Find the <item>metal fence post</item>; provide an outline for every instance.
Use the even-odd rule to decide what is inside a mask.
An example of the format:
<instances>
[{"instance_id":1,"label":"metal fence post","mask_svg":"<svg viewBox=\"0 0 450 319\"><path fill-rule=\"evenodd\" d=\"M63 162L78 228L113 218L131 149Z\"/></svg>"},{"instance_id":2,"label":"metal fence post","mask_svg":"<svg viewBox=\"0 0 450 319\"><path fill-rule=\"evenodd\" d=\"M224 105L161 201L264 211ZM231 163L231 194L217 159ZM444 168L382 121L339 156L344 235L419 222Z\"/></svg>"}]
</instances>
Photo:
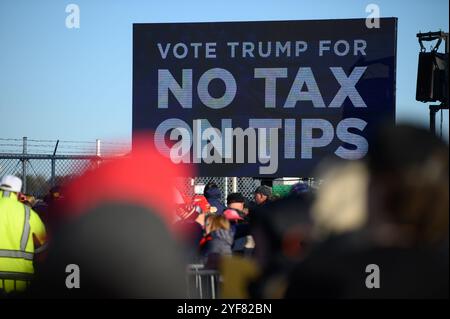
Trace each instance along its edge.
<instances>
[{"instance_id":1,"label":"metal fence post","mask_svg":"<svg viewBox=\"0 0 450 319\"><path fill-rule=\"evenodd\" d=\"M55 185L55 175L56 167L56 160L55 158L57 150L59 144L59 140L57 140L54 150L52 159L51 160L51 187L54 187Z\"/></svg>"},{"instance_id":2,"label":"metal fence post","mask_svg":"<svg viewBox=\"0 0 450 319\"><path fill-rule=\"evenodd\" d=\"M224 177L224 202L226 206L228 194L228 177Z\"/></svg>"},{"instance_id":3,"label":"metal fence post","mask_svg":"<svg viewBox=\"0 0 450 319\"><path fill-rule=\"evenodd\" d=\"M27 159L24 157L22 160L22 171L23 189L23 193L27 193L27 167L26 163ZM25 155L27 154L27 137L23 137L23 155Z\"/></svg>"},{"instance_id":4,"label":"metal fence post","mask_svg":"<svg viewBox=\"0 0 450 319\"><path fill-rule=\"evenodd\" d=\"M100 158L101 154L101 140L97 139L96 140L96 156L99 156Z\"/></svg>"},{"instance_id":5,"label":"metal fence post","mask_svg":"<svg viewBox=\"0 0 450 319\"><path fill-rule=\"evenodd\" d=\"M52 157L51 162L51 187L54 187L55 185L55 177L56 165L56 161L54 157Z\"/></svg>"},{"instance_id":6,"label":"metal fence post","mask_svg":"<svg viewBox=\"0 0 450 319\"><path fill-rule=\"evenodd\" d=\"M237 177L233 177L232 180L232 192L235 193L236 193L238 188L237 187Z\"/></svg>"},{"instance_id":7,"label":"metal fence post","mask_svg":"<svg viewBox=\"0 0 450 319\"><path fill-rule=\"evenodd\" d=\"M101 141L100 139L96 139L96 154L97 158L100 158L101 156ZM100 164L100 162L98 159L96 163L96 168L98 168Z\"/></svg>"}]
</instances>

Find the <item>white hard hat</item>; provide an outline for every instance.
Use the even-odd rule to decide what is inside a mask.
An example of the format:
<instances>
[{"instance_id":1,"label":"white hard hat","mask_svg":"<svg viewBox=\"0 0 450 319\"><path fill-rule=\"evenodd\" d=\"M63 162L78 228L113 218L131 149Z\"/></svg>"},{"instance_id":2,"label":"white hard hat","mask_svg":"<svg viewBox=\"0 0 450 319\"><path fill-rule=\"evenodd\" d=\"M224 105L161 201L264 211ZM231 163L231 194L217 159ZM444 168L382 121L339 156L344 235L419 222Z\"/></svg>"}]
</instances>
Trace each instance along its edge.
<instances>
[{"instance_id":1,"label":"white hard hat","mask_svg":"<svg viewBox=\"0 0 450 319\"><path fill-rule=\"evenodd\" d=\"M6 175L1 178L0 183L0 189L4 190L5 191L9 191L18 193L21 191L22 185L22 180L19 178L15 176L11 175Z\"/></svg>"}]
</instances>

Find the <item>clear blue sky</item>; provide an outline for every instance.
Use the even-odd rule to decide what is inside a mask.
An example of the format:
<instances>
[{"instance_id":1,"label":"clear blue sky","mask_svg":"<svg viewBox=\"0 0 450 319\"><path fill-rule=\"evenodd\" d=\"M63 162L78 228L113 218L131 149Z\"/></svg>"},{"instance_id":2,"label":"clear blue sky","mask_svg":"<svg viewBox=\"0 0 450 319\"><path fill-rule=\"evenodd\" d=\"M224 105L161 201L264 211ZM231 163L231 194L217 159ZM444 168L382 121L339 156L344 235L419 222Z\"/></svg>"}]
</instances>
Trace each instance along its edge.
<instances>
[{"instance_id":1,"label":"clear blue sky","mask_svg":"<svg viewBox=\"0 0 450 319\"><path fill-rule=\"evenodd\" d=\"M380 6L382 17L398 17L397 121L415 123L428 127L428 105L415 101L415 90L419 47L416 37L417 31L449 31L448 0L379 1L339 0L291 0L238 0L217 1L205 0L177 1L97 0L49 1L0 0L0 138L20 138L78 140L131 140L132 116L132 23L279 20L289 20L343 18L366 18L365 7L372 2ZM65 28L66 6L72 2L80 6L80 29L69 29ZM448 141L448 110L444 114L444 136Z\"/></svg>"}]
</instances>

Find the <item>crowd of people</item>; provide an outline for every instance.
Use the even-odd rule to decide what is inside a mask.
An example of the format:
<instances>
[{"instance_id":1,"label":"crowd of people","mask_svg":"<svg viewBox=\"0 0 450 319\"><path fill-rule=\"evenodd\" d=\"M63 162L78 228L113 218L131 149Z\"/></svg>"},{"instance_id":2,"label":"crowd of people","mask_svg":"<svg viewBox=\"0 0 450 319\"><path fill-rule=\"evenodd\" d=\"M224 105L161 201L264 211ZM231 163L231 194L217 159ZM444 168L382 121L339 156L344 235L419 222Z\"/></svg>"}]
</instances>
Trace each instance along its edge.
<instances>
[{"instance_id":1,"label":"crowd of people","mask_svg":"<svg viewBox=\"0 0 450 319\"><path fill-rule=\"evenodd\" d=\"M24 297L81 297L186 298L186 265L199 263L222 274L220 297L226 298L448 298L448 242L449 188L448 145L427 131L407 126L384 128L373 140L366 161L326 162L319 168L319 177L323 182L317 190L302 182L293 185L289 194L281 198L274 197L270 186L260 185L250 199L239 193L230 193L223 203L221 189L213 182L207 183L202 194L173 200L174 178L181 175L178 167L158 155L155 150L137 150L133 156L105 164L64 186L52 189L44 201L36 201L34 206L28 201L19 201L21 182L17 177L3 176L0 187L0 275L7 274L9 279L0 281L0 292L22 291ZM66 266L74 263L81 269L82 283L80 289L68 289ZM30 289L11 287L11 274L35 274ZM375 265L379 272L377 280L369 270Z\"/></svg>"},{"instance_id":2,"label":"crowd of people","mask_svg":"<svg viewBox=\"0 0 450 319\"><path fill-rule=\"evenodd\" d=\"M220 257L226 255L235 255L251 257L255 248L255 244L250 231L251 212L261 208L272 200L272 191L270 187L263 185L258 187L254 193L254 201L250 201L240 193L230 193L226 199L226 207L221 201L221 190L213 181L204 186L204 194L197 194L180 205L177 210L179 220L175 223L177 235L180 241L186 245L186 251L191 263L203 263L209 268L217 269Z\"/></svg>"}]
</instances>

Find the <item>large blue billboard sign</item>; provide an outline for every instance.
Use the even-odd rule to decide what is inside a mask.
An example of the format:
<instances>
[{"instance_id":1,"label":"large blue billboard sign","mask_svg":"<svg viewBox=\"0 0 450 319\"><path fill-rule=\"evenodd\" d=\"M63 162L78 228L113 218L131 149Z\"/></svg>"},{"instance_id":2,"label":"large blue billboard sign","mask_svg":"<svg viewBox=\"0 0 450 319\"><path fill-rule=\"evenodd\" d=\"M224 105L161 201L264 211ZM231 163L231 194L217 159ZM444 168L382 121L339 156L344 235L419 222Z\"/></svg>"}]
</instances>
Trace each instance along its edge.
<instances>
[{"instance_id":1,"label":"large blue billboard sign","mask_svg":"<svg viewBox=\"0 0 450 319\"><path fill-rule=\"evenodd\" d=\"M365 19L298 21L200 23L134 24L133 33L133 136L142 132L154 132L153 141L157 149L176 163L197 164L199 176L252 176L257 177L310 176L315 166L326 157L353 160L365 158L370 144L369 136L381 125L395 122L395 90L397 18L382 18L379 28L367 28Z\"/></svg>"}]
</instances>

